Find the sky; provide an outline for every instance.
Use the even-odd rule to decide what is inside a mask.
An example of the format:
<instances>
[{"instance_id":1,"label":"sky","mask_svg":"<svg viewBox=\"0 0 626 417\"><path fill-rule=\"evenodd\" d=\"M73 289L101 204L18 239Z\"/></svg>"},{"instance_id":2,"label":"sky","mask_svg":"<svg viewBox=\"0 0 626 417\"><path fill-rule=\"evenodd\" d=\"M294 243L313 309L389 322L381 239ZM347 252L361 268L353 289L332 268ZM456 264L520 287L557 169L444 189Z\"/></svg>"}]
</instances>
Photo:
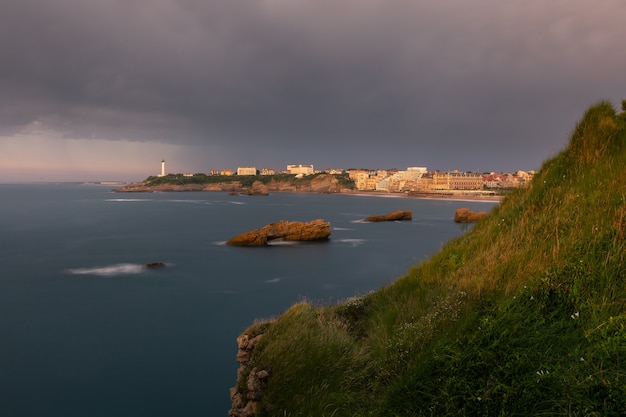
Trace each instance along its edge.
<instances>
[{"instance_id":1,"label":"sky","mask_svg":"<svg viewBox=\"0 0 626 417\"><path fill-rule=\"evenodd\" d=\"M619 110L626 94L626 6L622 0L218 0L3 0L0 15L0 182L41 181L136 181L160 173L163 158L170 173L193 173L249 166L285 169L287 164L313 164L316 169L337 168L403 169L412 165L442 170L502 171L535 170L566 146L570 134L589 106L607 99Z\"/></svg>"}]
</instances>

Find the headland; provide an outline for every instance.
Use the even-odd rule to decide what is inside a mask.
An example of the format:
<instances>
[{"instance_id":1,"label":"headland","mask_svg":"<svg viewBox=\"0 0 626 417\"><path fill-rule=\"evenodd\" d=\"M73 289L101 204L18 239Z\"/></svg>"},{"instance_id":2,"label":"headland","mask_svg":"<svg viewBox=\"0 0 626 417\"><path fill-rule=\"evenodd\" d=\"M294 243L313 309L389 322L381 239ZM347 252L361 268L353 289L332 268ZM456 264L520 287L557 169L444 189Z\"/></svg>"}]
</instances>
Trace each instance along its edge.
<instances>
[{"instance_id":1,"label":"headland","mask_svg":"<svg viewBox=\"0 0 626 417\"><path fill-rule=\"evenodd\" d=\"M278 192L296 192L334 194L335 193L382 197L409 198L443 199L465 201L499 201L503 198L503 194L498 194L492 191L474 190L446 190L413 192L409 191L392 192L388 191L357 190L353 182L344 175L322 173L298 178L292 175L246 176L207 176L199 178L177 176L173 175L158 178L150 177L144 181L127 184L111 191L116 192L130 193L147 192L225 192L246 195L265 195Z\"/></svg>"}]
</instances>

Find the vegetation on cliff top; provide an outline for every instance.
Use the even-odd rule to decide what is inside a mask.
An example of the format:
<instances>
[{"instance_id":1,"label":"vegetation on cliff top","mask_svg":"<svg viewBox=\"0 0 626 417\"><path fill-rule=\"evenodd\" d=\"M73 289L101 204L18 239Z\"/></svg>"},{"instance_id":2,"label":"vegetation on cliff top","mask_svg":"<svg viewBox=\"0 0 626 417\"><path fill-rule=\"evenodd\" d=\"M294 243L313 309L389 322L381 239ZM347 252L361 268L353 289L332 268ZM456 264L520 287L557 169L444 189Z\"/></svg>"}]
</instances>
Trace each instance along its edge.
<instances>
[{"instance_id":1,"label":"vegetation on cliff top","mask_svg":"<svg viewBox=\"0 0 626 417\"><path fill-rule=\"evenodd\" d=\"M270 375L257 409L259 416L433 416L458 415L497 416L507 415L619 416L626 412L626 113L617 114L612 105L604 101L590 108L576 127L567 148L545 163L528 188L514 191L466 234L448 243L437 255L410 270L407 275L386 288L333 306L319 307L306 302L296 304L275 320L253 325L247 333L263 333L249 366L268 370ZM241 376L238 387L245 397L245 375Z\"/></svg>"},{"instance_id":2,"label":"vegetation on cliff top","mask_svg":"<svg viewBox=\"0 0 626 417\"><path fill-rule=\"evenodd\" d=\"M331 175L339 181L339 183L343 188L350 189L354 189L354 181L350 179L347 174L325 174L321 173L304 176L299 178L293 174L257 175L230 176L222 175L207 175L203 173L198 173L191 176L186 176L182 174L169 174L162 177L158 176L150 176L145 181L146 185L150 186L167 185L208 184L214 184L238 182L242 186L248 188L257 182L267 185L273 181L278 182L282 182L296 185L301 184L307 184L321 175Z\"/></svg>"}]
</instances>

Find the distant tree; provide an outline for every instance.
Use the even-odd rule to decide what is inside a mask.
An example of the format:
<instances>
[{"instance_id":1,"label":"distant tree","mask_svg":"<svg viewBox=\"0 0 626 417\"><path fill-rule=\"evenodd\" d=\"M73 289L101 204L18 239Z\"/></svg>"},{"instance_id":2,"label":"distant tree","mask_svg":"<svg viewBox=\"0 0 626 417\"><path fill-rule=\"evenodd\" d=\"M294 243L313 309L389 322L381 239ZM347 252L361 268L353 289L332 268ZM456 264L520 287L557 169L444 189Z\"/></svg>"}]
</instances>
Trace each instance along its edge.
<instances>
[{"instance_id":1,"label":"distant tree","mask_svg":"<svg viewBox=\"0 0 626 417\"><path fill-rule=\"evenodd\" d=\"M626 99L624 100L622 100L621 104L621 108L623 112L626 112Z\"/></svg>"}]
</instances>

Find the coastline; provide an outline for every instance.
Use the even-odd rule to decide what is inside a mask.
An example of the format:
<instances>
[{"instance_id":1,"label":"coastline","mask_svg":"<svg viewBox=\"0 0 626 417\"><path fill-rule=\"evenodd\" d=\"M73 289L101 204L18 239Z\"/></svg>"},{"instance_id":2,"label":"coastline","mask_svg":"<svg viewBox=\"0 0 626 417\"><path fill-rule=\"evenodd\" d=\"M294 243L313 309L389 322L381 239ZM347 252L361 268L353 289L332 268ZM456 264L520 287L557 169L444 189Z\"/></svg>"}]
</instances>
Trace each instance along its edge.
<instances>
[{"instance_id":1,"label":"coastline","mask_svg":"<svg viewBox=\"0 0 626 417\"><path fill-rule=\"evenodd\" d=\"M425 199L440 200L463 201L474 201L499 202L506 196L498 195L487 195L475 193L456 193L452 192L448 193L428 193L424 192L418 193L397 193L374 191L354 190L341 193L354 195L371 196L391 198L412 198Z\"/></svg>"},{"instance_id":2,"label":"coastline","mask_svg":"<svg viewBox=\"0 0 626 417\"><path fill-rule=\"evenodd\" d=\"M500 202L505 197L501 195L487 195L480 193L456 192L442 192L430 193L426 192L414 193L400 193L365 190L351 190L343 189L337 192L321 192L307 189L302 191L294 190L273 190L269 193L303 193L326 194L342 194L358 196L365 196L387 198L411 198L436 200L469 201ZM130 184L125 187L112 189L111 192L120 193L141 193L164 192L221 192L234 193L242 195L254 195L243 189L238 190L208 189L202 186L196 185L176 186L178 185L166 186L161 185L153 187L149 186L134 184Z\"/></svg>"},{"instance_id":3,"label":"coastline","mask_svg":"<svg viewBox=\"0 0 626 417\"><path fill-rule=\"evenodd\" d=\"M225 192L233 194L264 196L270 193L281 192L364 195L388 198L413 198L446 200L500 202L504 197L491 191L479 190L429 190L394 192L374 190L357 190L350 188L354 185L340 182L336 176L325 174L321 174L307 180L299 180L279 178L263 179L248 178L211 181L190 182L183 178L174 178L171 182L165 179L155 183L148 179L144 181L126 184L121 187L112 189L111 192L202 192Z\"/></svg>"}]
</instances>

